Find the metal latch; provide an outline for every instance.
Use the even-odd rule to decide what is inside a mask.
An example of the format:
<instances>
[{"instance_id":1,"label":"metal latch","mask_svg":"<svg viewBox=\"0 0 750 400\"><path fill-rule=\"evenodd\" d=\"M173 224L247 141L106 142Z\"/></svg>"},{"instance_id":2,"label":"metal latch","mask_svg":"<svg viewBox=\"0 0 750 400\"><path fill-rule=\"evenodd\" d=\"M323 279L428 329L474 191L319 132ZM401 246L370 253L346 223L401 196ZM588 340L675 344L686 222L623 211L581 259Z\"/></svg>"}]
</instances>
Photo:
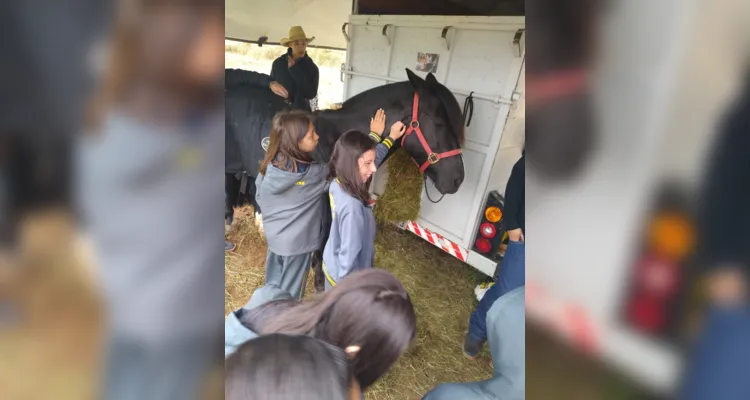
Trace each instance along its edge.
<instances>
[{"instance_id":1,"label":"metal latch","mask_svg":"<svg viewBox=\"0 0 750 400\"><path fill-rule=\"evenodd\" d=\"M341 65L340 72L340 81L343 83L348 71L350 71L350 69L348 68L346 63L342 63Z\"/></svg>"},{"instance_id":2,"label":"metal latch","mask_svg":"<svg viewBox=\"0 0 750 400\"><path fill-rule=\"evenodd\" d=\"M513 40L513 44L515 47L517 51L517 57L521 57L522 55L522 51L520 43L524 33L525 33L525 29L521 28L523 29L518 29L515 34Z\"/></svg>"},{"instance_id":3,"label":"metal latch","mask_svg":"<svg viewBox=\"0 0 750 400\"><path fill-rule=\"evenodd\" d=\"M523 94L517 91L514 91L511 95L511 102L512 100L511 110L512 114L511 119L515 119L516 118L516 114L515 112L518 108L518 101L522 99L523 95Z\"/></svg>"}]
</instances>

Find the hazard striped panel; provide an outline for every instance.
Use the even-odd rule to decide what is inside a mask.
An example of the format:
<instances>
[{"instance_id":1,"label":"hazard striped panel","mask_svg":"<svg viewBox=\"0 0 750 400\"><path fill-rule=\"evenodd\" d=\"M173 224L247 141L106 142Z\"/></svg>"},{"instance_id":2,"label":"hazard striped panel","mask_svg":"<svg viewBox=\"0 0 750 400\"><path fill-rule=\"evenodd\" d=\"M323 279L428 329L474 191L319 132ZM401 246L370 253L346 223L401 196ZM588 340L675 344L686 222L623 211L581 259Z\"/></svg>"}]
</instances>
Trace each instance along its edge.
<instances>
[{"instance_id":1,"label":"hazard striped panel","mask_svg":"<svg viewBox=\"0 0 750 400\"><path fill-rule=\"evenodd\" d=\"M565 339L569 341L577 348L590 354L600 353L600 333L586 311L582 308L572 303L561 301L548 295L546 291L536 284L526 281L526 304L527 316L560 335Z\"/></svg>"},{"instance_id":2,"label":"hazard striped panel","mask_svg":"<svg viewBox=\"0 0 750 400\"><path fill-rule=\"evenodd\" d=\"M460 260L466 263L468 255L468 250L445 238L440 235L425 228L413 221L399 223L398 226L413 233Z\"/></svg>"}]
</instances>

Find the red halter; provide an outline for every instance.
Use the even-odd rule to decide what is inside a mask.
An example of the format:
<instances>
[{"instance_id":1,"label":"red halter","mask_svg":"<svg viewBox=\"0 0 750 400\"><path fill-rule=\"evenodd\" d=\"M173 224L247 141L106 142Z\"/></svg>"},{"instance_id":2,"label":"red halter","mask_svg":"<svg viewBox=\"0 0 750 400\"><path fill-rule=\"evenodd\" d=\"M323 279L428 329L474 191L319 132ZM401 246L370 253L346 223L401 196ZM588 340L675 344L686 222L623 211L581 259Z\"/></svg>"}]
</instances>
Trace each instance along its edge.
<instances>
[{"instance_id":1,"label":"red halter","mask_svg":"<svg viewBox=\"0 0 750 400\"><path fill-rule=\"evenodd\" d=\"M408 128L405 134L402 138L401 144L403 149L406 137L407 138L411 132L415 132L423 147L427 155L427 159L421 166L412 156L412 158L419 167L420 173L424 174L425 171L430 165L435 164L442 159L452 156L460 155L462 153L461 148L441 153L434 153L425 139L420 128L418 117L419 96L417 92L415 92L414 97L412 119Z\"/></svg>"},{"instance_id":2,"label":"red halter","mask_svg":"<svg viewBox=\"0 0 750 400\"><path fill-rule=\"evenodd\" d=\"M589 74L587 70L580 68L577 68L539 75L527 75L526 82L526 97L527 103L532 106L555 100L559 98L580 93L588 88L589 80Z\"/></svg>"}]
</instances>

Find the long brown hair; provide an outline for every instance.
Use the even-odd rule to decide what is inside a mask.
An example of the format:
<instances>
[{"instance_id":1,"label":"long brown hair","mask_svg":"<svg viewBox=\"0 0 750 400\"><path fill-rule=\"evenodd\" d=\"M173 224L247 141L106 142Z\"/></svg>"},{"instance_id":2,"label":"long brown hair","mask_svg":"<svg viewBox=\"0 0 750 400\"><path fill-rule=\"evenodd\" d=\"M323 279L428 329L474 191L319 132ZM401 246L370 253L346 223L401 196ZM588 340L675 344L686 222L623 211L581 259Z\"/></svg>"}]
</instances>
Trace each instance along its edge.
<instances>
[{"instance_id":1,"label":"long brown hair","mask_svg":"<svg viewBox=\"0 0 750 400\"><path fill-rule=\"evenodd\" d=\"M192 106L209 106L221 104L221 81L213 87L191 85L180 70L191 48L200 37L202 24L210 17L220 17L223 25L224 0L133 0L121 2L106 48L106 59L102 76L86 112L86 122L89 129L98 129L108 111L123 104L133 92L144 87L158 87L172 93L172 98L179 99Z\"/></svg>"},{"instance_id":2,"label":"long brown hair","mask_svg":"<svg viewBox=\"0 0 750 400\"><path fill-rule=\"evenodd\" d=\"M368 188L368 183L362 182L359 171L359 159L365 152L375 149L375 145L368 135L358 131L348 131L341 136L336 143L329 164L330 178L338 178L339 183L345 191L366 204L371 200Z\"/></svg>"},{"instance_id":3,"label":"long brown hair","mask_svg":"<svg viewBox=\"0 0 750 400\"><path fill-rule=\"evenodd\" d=\"M304 138L313 122L312 115L304 110L286 110L278 113L273 117L269 144L265 157L261 162L259 172L265 176L268 165L273 165L281 169L287 170L287 168L292 172L297 172L298 168L298 162L309 162L311 159L310 155L304 152L299 149L299 142Z\"/></svg>"},{"instance_id":4,"label":"long brown hair","mask_svg":"<svg viewBox=\"0 0 750 400\"><path fill-rule=\"evenodd\" d=\"M366 269L354 273L341 280L335 287L318 297L290 307L271 320L266 326L259 327L259 334L281 333L292 334L308 334L344 349L349 346L360 346L360 350L353 360L355 376L363 389L368 387L388 371L414 340L416 328L416 318L410 297L398 279L388 272L380 269Z\"/></svg>"}]
</instances>

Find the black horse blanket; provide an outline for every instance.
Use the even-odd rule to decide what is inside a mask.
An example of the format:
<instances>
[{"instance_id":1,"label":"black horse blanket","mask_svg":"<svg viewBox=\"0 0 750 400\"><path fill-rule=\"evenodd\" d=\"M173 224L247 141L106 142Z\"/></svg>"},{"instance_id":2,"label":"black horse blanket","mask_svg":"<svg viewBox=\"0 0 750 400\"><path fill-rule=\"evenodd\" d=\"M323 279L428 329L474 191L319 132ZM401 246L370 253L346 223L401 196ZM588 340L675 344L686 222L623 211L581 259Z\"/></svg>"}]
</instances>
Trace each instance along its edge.
<instances>
[{"instance_id":1,"label":"black horse blanket","mask_svg":"<svg viewBox=\"0 0 750 400\"><path fill-rule=\"evenodd\" d=\"M226 70L225 113L225 174L237 174L244 171L249 176L254 177L258 174L259 163L264 157L269 138L272 120L275 114L288 106L282 98L274 94L268 87L270 79L267 75L259 74L249 74L245 71L241 71L243 79L233 79L232 70Z\"/></svg>"}]
</instances>

